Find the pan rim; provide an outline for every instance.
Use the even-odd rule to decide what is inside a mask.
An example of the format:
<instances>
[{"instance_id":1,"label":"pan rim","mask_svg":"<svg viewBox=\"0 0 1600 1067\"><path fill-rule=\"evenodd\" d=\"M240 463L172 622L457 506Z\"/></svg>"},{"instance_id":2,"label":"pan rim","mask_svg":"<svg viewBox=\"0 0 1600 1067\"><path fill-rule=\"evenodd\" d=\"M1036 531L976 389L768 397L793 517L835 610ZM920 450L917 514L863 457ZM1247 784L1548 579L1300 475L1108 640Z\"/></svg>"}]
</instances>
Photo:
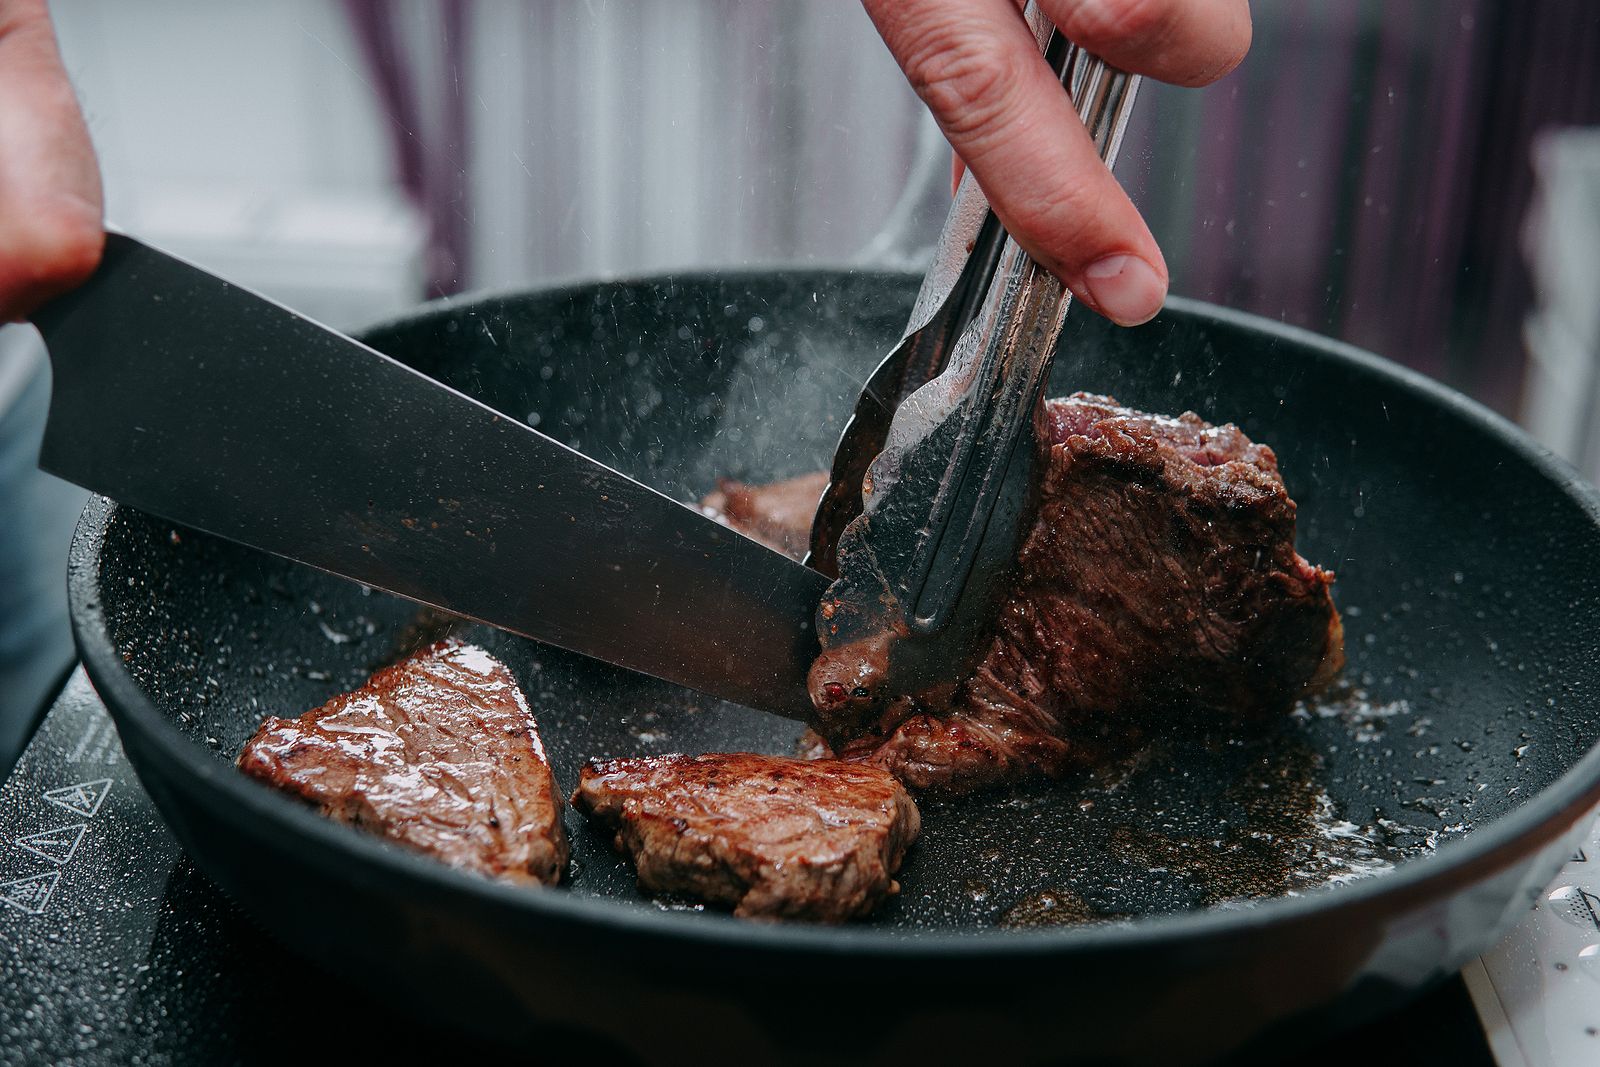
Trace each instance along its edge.
<instances>
[{"instance_id":1,"label":"pan rim","mask_svg":"<svg viewBox=\"0 0 1600 1067\"><path fill-rule=\"evenodd\" d=\"M1504 870L1566 833L1600 801L1600 742L1594 745L1556 779L1505 816L1378 876L1308 894L1265 899L1241 908L1215 908L1147 917L1130 924L1099 924L1018 931L995 928L917 933L873 927L758 924L711 912L685 916L603 898L506 885L456 869L331 821L241 774L185 736L154 707L116 652L95 586L106 531L121 506L97 495L86 505L73 536L68 581L73 633L83 665L120 730L137 733L137 743L200 788L235 806L243 817L264 820L332 854L358 859L348 876L405 885L432 898L466 900L527 913L529 918L651 938L670 945L710 944L730 950L777 950L820 956L851 955L910 961L947 958L995 964L1044 956L1088 955L1225 939L1247 931L1256 935L1359 910L1388 899L1421 902L1440 897L1450 885ZM1502 443L1548 478L1600 526L1600 493L1565 462L1498 414L1440 383L1352 345L1276 321L1186 298L1172 297L1161 315L1195 318L1258 333L1341 362L1420 398ZM613 284L649 284L769 272L743 271L678 272L633 279L609 278L538 289L543 296ZM434 303L363 333L372 334L403 320L410 322L513 296L508 292ZM807 266L805 274L818 277L830 271Z\"/></svg>"}]
</instances>

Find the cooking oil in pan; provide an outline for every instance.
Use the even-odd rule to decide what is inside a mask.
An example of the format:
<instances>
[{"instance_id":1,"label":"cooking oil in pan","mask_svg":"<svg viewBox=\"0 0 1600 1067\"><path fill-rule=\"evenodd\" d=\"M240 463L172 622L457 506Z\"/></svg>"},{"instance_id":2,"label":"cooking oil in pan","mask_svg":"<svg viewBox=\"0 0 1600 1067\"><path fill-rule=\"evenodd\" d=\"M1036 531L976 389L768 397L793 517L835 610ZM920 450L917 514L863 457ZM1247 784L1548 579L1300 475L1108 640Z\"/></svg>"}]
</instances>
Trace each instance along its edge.
<instances>
[{"instance_id":1,"label":"cooking oil in pan","mask_svg":"<svg viewBox=\"0 0 1600 1067\"><path fill-rule=\"evenodd\" d=\"M919 927L959 926L1020 928L1128 921L1139 916L1212 907L1244 907L1262 899L1310 892L1385 873L1403 860L1429 851L1466 823L1443 826L1435 819L1338 802L1329 787L1351 792L1323 754L1343 746L1390 746L1417 721L1408 703L1375 701L1359 690L1343 689L1255 732L1237 727L1185 727L1163 730L1131 756L1073 779L965 798L923 797L924 833L900 878L905 892L886 909L884 919Z\"/></svg>"}]
</instances>

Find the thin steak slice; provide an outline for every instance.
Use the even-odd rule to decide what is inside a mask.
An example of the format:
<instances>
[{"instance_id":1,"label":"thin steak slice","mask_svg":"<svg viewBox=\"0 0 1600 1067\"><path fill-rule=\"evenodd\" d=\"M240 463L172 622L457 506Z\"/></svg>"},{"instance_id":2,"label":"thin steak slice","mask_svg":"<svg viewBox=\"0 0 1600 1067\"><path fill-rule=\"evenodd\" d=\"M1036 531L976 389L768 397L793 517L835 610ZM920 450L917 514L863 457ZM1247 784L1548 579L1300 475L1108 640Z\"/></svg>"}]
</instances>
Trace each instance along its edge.
<instances>
[{"instance_id":1,"label":"thin steak slice","mask_svg":"<svg viewBox=\"0 0 1600 1067\"><path fill-rule=\"evenodd\" d=\"M730 479L719 479L719 489L701 501L701 507L733 528L795 559L803 557L808 547L812 520L822 493L828 482L827 472L815 472L765 485L750 485Z\"/></svg>"},{"instance_id":2,"label":"thin steak slice","mask_svg":"<svg viewBox=\"0 0 1600 1067\"><path fill-rule=\"evenodd\" d=\"M1231 425L1211 426L1192 413L1173 418L1133 411L1106 397L1080 394L1046 405L1040 502L1019 554L1015 585L982 664L942 707L920 707L905 699L860 700L857 692L829 707L827 653L813 669L811 688L819 710L819 730L838 756L883 765L913 787L964 790L1079 767L1137 739L1140 729L1181 716L1220 715L1250 720L1286 713L1297 698L1328 683L1343 666L1342 628L1329 591L1333 575L1310 564L1294 551L1295 507L1283 484L1273 452Z\"/></svg>"},{"instance_id":3,"label":"thin steak slice","mask_svg":"<svg viewBox=\"0 0 1600 1067\"><path fill-rule=\"evenodd\" d=\"M733 907L736 916L765 919L792 918L834 922L865 915L899 888L893 876L920 830L919 811L901 784L880 768L860 764L737 753L596 760L583 770L571 803L599 824L615 831L617 848L633 858L641 887L650 892L681 894Z\"/></svg>"},{"instance_id":4,"label":"thin steak slice","mask_svg":"<svg viewBox=\"0 0 1600 1067\"><path fill-rule=\"evenodd\" d=\"M367 684L295 719L269 717L242 749L237 763L246 773L311 804L327 816L400 843L454 866L519 882L553 884L559 880L569 854L561 820L562 803L528 704L507 668L482 648L446 639L374 674Z\"/></svg>"}]
</instances>

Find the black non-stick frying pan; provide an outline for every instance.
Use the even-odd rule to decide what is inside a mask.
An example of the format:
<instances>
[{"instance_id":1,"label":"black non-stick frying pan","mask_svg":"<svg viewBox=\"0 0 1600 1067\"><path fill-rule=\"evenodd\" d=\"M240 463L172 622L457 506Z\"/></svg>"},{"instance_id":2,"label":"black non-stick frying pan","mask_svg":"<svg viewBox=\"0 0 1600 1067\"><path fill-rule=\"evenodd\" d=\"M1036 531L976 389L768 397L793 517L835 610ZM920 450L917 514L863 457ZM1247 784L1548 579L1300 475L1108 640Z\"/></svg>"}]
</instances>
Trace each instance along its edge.
<instances>
[{"instance_id":1,"label":"black non-stick frying pan","mask_svg":"<svg viewBox=\"0 0 1600 1067\"><path fill-rule=\"evenodd\" d=\"M1600 583L1600 502L1593 491L1503 421L1440 387L1357 350L1245 316L1177 299L1153 324L1123 332L1083 314L1069 324L1053 388L1101 390L1135 406L1233 421L1276 448L1300 513L1301 552L1336 571L1350 654L1347 691L1260 734L1177 724L1139 758L1049 787L924 803L925 830L902 875L904 892L871 921L846 928L756 924L641 895L606 841L569 814L575 859L565 888L531 891L462 874L323 819L234 771L230 760L264 715L306 711L438 629L410 604L98 501L84 513L74 547L70 589L81 655L143 781L197 863L290 947L349 973L415 1013L514 1038L553 1023L602 1031L655 1061L858 1057L901 1061L1203 1060L1236 1048L1281 1050L1390 1007L1482 951L1523 914L1565 857L1573 828L1600 797ZM588 285L437 306L367 334L369 343L687 501L725 475L760 481L823 467L861 380L904 323L917 280L904 275L808 271L690 276ZM478 627L467 629L518 672L566 788L586 757L685 750L791 749L799 727Z\"/></svg>"}]
</instances>

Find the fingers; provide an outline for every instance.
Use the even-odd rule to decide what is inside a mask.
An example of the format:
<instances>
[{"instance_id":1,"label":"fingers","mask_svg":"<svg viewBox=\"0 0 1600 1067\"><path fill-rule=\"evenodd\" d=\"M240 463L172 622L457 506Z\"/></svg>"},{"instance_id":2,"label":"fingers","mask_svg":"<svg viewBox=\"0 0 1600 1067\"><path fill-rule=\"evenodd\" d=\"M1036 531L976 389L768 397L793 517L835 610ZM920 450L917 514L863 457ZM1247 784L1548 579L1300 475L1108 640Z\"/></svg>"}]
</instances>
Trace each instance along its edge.
<instances>
[{"instance_id":1,"label":"fingers","mask_svg":"<svg viewBox=\"0 0 1600 1067\"><path fill-rule=\"evenodd\" d=\"M0 322L21 319L45 300L84 281L97 265L104 241L99 173L87 130L59 56L44 0L0 0Z\"/></svg>"},{"instance_id":2,"label":"fingers","mask_svg":"<svg viewBox=\"0 0 1600 1067\"><path fill-rule=\"evenodd\" d=\"M1069 39L1121 69L1150 76L1169 83L1190 87L1208 84L1234 70L1248 51L1253 33L1247 0L1039 0L1041 10Z\"/></svg>"},{"instance_id":3,"label":"fingers","mask_svg":"<svg viewBox=\"0 0 1600 1067\"><path fill-rule=\"evenodd\" d=\"M966 165L972 170L1005 227L1036 260L1059 277L1084 303L1120 324L1130 325L1147 320L1159 310L1167 288L1167 269L1157 245L1131 202L1100 159L1083 125L1011 0L865 0L865 6L890 50Z\"/></svg>"}]
</instances>

